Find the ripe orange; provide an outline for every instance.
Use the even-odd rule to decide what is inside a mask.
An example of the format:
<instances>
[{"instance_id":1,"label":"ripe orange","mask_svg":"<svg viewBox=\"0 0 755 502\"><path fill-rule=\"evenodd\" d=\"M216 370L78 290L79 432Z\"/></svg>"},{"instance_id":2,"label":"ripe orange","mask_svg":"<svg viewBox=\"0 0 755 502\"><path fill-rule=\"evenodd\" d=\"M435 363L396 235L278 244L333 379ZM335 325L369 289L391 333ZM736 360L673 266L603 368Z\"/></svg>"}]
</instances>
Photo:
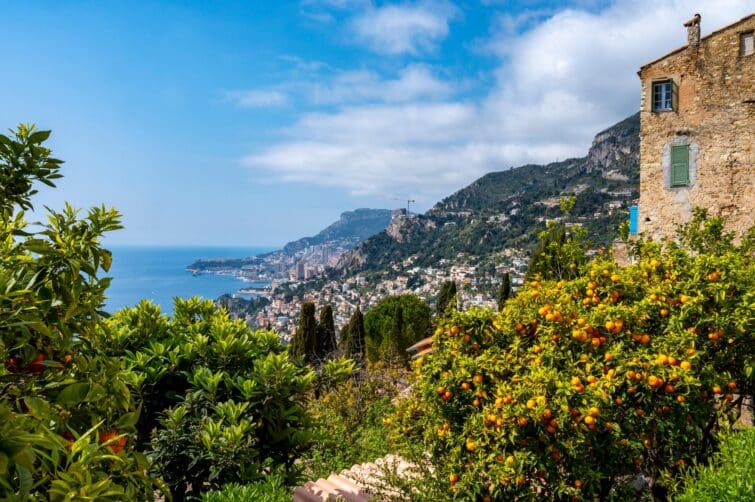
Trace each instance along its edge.
<instances>
[{"instance_id":1,"label":"ripe orange","mask_svg":"<svg viewBox=\"0 0 755 502\"><path fill-rule=\"evenodd\" d=\"M656 388L660 386L663 382L660 378L653 375L652 375L648 377L648 385L651 387Z\"/></svg>"},{"instance_id":2,"label":"ripe orange","mask_svg":"<svg viewBox=\"0 0 755 502\"><path fill-rule=\"evenodd\" d=\"M118 431L114 430L105 430L99 432L99 441L103 443L110 441L112 441L108 446L113 453L119 453L123 451L126 444L126 439L124 435L115 439L119 435Z\"/></svg>"},{"instance_id":3,"label":"ripe orange","mask_svg":"<svg viewBox=\"0 0 755 502\"><path fill-rule=\"evenodd\" d=\"M450 330L452 335L458 335L460 331L460 328L457 326L452 326Z\"/></svg>"},{"instance_id":4,"label":"ripe orange","mask_svg":"<svg viewBox=\"0 0 755 502\"><path fill-rule=\"evenodd\" d=\"M451 473L449 476L449 480L451 485L453 485L457 483L459 479L459 478L458 474L454 473Z\"/></svg>"},{"instance_id":5,"label":"ripe orange","mask_svg":"<svg viewBox=\"0 0 755 502\"><path fill-rule=\"evenodd\" d=\"M40 352L35 357L31 362L28 367L29 371L35 374L41 374L45 367L43 363L46 358L45 354Z\"/></svg>"},{"instance_id":6,"label":"ripe orange","mask_svg":"<svg viewBox=\"0 0 755 502\"><path fill-rule=\"evenodd\" d=\"M682 395L678 395L677 397L677 401L680 403L684 403L685 401L685 397Z\"/></svg>"}]
</instances>

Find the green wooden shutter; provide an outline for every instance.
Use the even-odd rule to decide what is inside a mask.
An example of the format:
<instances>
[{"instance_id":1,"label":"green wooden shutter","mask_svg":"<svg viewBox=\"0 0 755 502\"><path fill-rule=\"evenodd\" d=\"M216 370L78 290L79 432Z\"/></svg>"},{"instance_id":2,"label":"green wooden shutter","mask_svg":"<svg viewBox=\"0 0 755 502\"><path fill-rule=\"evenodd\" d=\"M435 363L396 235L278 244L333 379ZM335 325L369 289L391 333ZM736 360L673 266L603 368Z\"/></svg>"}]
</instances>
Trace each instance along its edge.
<instances>
[{"instance_id":1,"label":"green wooden shutter","mask_svg":"<svg viewBox=\"0 0 755 502\"><path fill-rule=\"evenodd\" d=\"M689 145L683 145L681 146L672 146L671 157L671 186L684 186L689 184Z\"/></svg>"}]
</instances>

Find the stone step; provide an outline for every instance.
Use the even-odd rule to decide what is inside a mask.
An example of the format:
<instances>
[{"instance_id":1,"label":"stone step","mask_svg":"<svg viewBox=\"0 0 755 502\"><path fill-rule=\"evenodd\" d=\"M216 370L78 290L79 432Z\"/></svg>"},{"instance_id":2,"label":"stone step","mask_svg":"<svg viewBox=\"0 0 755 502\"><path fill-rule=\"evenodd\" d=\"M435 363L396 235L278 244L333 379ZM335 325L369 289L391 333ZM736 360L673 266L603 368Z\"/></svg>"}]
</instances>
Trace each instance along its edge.
<instances>
[{"instance_id":1,"label":"stone step","mask_svg":"<svg viewBox=\"0 0 755 502\"><path fill-rule=\"evenodd\" d=\"M394 475L406 479L412 479L420 475L413 464L396 455L389 454L372 462L355 465L338 473L331 474L327 479L321 478L307 483L294 491L294 502L318 502L340 500L344 500L348 502L366 502L379 494L387 496L391 500L403 500L406 496L391 486L389 479Z\"/></svg>"}]
</instances>

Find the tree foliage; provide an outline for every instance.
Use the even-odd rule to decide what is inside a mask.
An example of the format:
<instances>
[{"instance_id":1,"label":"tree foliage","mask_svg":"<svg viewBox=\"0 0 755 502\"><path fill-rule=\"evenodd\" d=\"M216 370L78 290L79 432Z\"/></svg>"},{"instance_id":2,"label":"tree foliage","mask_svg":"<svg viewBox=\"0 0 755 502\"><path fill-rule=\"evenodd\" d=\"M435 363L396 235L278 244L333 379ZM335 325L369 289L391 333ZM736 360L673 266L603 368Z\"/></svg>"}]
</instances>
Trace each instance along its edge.
<instances>
[{"instance_id":1,"label":"tree foliage","mask_svg":"<svg viewBox=\"0 0 755 502\"><path fill-rule=\"evenodd\" d=\"M439 317L444 317L450 313L449 310L455 310L456 306L456 299L457 289L456 282L452 280L443 282L437 296L436 305L436 315Z\"/></svg>"},{"instance_id":2,"label":"tree foliage","mask_svg":"<svg viewBox=\"0 0 755 502\"><path fill-rule=\"evenodd\" d=\"M497 297L497 301L498 309L502 310L506 302L511 295L511 283L510 276L509 272L506 272L501 279L501 283L499 287Z\"/></svg>"},{"instance_id":3,"label":"tree foliage","mask_svg":"<svg viewBox=\"0 0 755 502\"><path fill-rule=\"evenodd\" d=\"M636 497L630 482L640 473L650 480L654 493L660 496L689 464L706 460L716 448L718 431L725 430L737 419L746 396L752 396L755 359L755 260L746 238L742 246L714 244L718 225L702 221L682 232L698 240L706 252L693 252L677 246L643 242L638 247L638 262L624 269L605 259L595 260L574 280L532 280L497 313L475 309L455 315L438 329L433 341L434 353L416 360L418 378L413 398L403 402L394 419L394 437L419 445L419 449L430 454L437 476L442 477L449 497L458 494L466 498L521 499L624 499Z\"/></svg>"},{"instance_id":4,"label":"tree foliage","mask_svg":"<svg viewBox=\"0 0 755 502\"><path fill-rule=\"evenodd\" d=\"M346 356L362 362L365 354L365 330L364 317L359 306L352 316L346 329L346 335L343 341L343 350Z\"/></svg>"},{"instance_id":5,"label":"tree foliage","mask_svg":"<svg viewBox=\"0 0 755 502\"><path fill-rule=\"evenodd\" d=\"M318 327L315 315L315 307L313 303L309 302L302 302L301 307L300 321L289 347L289 354L293 359L303 361L309 363L313 362L317 359L318 347Z\"/></svg>"},{"instance_id":6,"label":"tree foliage","mask_svg":"<svg viewBox=\"0 0 755 502\"><path fill-rule=\"evenodd\" d=\"M585 229L578 225L568 227L563 223L548 222L547 228L540 233L539 242L532 255L528 267L527 278L531 280L540 279L552 280L573 279L579 276L582 268L587 260L584 250L590 246L585 242L586 234Z\"/></svg>"},{"instance_id":7,"label":"tree foliage","mask_svg":"<svg viewBox=\"0 0 755 502\"><path fill-rule=\"evenodd\" d=\"M118 358L109 356L95 335L102 322L104 295L110 279L98 276L110 268L112 254L101 246L103 234L120 228L120 215L114 210L96 206L83 215L67 203L61 213L48 209L46 223L28 224L23 210L31 207L37 181L52 187L62 165L43 144L51 132L22 125L10 136L0 135L0 350L5 363L0 373L0 498L11 500L76 500L84 498L102 500L145 499L152 496L155 486L146 474L148 460L133 450L132 435L139 411L132 396L131 383Z\"/></svg>"},{"instance_id":8,"label":"tree foliage","mask_svg":"<svg viewBox=\"0 0 755 502\"><path fill-rule=\"evenodd\" d=\"M126 366L142 400L143 414L147 418L139 423L143 448L154 461L153 467L168 483L176 501L232 482L247 483L262 479L265 469L280 473L290 480L295 478L294 460L307 444L309 424L302 402L314 384L315 375L307 367L301 368L290 361L285 347L274 331L251 331L242 320L231 320L224 309L217 309L211 300L175 299L173 319L160 314L159 308L148 302L118 311L98 334L113 354L125 354Z\"/></svg>"},{"instance_id":9,"label":"tree foliage","mask_svg":"<svg viewBox=\"0 0 755 502\"><path fill-rule=\"evenodd\" d=\"M430 309L418 296L410 294L395 296L389 296L380 300L376 306L369 310L365 316L366 346L366 354L369 361L374 362L381 360L403 364L407 359L406 349L421 339L431 334L431 326Z\"/></svg>"},{"instance_id":10,"label":"tree foliage","mask_svg":"<svg viewBox=\"0 0 755 502\"><path fill-rule=\"evenodd\" d=\"M332 306L328 304L323 307L320 311L317 338L317 348L316 353L318 360L324 360L334 355L337 349L335 329Z\"/></svg>"}]
</instances>

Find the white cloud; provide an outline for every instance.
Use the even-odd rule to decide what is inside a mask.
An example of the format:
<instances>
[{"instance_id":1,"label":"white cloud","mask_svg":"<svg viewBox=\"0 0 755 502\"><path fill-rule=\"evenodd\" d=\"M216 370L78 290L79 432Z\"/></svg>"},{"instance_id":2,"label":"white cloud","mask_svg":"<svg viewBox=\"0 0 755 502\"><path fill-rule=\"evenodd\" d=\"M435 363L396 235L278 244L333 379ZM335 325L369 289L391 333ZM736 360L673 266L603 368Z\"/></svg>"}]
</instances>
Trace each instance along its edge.
<instances>
[{"instance_id":1,"label":"white cloud","mask_svg":"<svg viewBox=\"0 0 755 502\"><path fill-rule=\"evenodd\" d=\"M276 90L244 90L242 91L230 91L225 94L226 98L238 106L242 107L251 108L278 107L286 105L288 101L287 95L280 91Z\"/></svg>"},{"instance_id":2,"label":"white cloud","mask_svg":"<svg viewBox=\"0 0 755 502\"><path fill-rule=\"evenodd\" d=\"M449 30L449 22L457 14L457 9L448 2L439 0L433 1L428 0L423 2L411 4L392 4L364 9L352 22L352 29L359 40L376 52L387 54L421 54L435 51L439 42L447 37Z\"/></svg>"},{"instance_id":3,"label":"white cloud","mask_svg":"<svg viewBox=\"0 0 755 502\"><path fill-rule=\"evenodd\" d=\"M428 67L416 64L405 67L398 72L397 79L384 79L376 72L369 70L361 70L347 71L336 74L333 78L322 83L314 83L307 85L307 92L312 103L317 104L333 104L363 102L405 102L420 100L445 98L453 92L453 88L451 84L436 77Z\"/></svg>"},{"instance_id":4,"label":"white cloud","mask_svg":"<svg viewBox=\"0 0 755 502\"><path fill-rule=\"evenodd\" d=\"M501 61L494 70L494 86L482 97L459 100L455 91L458 85L438 78L425 66L408 66L394 79L381 79L370 70L340 74L316 90L313 100L322 104L341 104L334 112L304 112L275 145L249 155L244 162L274 179L343 187L355 194L411 194L426 207L486 173L529 162L547 162L585 154L595 133L635 112L639 106L639 81L636 73L641 65L686 43L686 33L681 24L695 12L702 13L703 35L749 14L751 3L745 0L722 0L713 5L695 5L679 0L666 2L626 0L594 13L575 9L559 11L521 33L501 28L489 42Z\"/></svg>"}]
</instances>

